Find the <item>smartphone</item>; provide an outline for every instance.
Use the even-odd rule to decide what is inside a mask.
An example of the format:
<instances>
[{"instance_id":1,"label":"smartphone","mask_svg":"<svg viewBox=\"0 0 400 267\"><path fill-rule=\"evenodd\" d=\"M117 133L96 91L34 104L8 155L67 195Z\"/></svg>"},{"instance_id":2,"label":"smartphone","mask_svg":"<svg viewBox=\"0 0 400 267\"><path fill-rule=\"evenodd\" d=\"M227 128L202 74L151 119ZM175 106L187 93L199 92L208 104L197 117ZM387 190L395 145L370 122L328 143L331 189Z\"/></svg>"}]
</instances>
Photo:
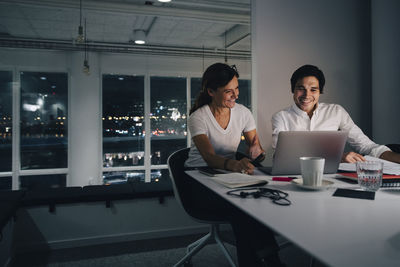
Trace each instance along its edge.
<instances>
[{"instance_id":1,"label":"smartphone","mask_svg":"<svg viewBox=\"0 0 400 267\"><path fill-rule=\"evenodd\" d=\"M260 167L261 165L260 163L264 158L266 154L267 153L263 152L253 160L249 163L251 163L256 167Z\"/></svg>"},{"instance_id":2,"label":"smartphone","mask_svg":"<svg viewBox=\"0 0 400 267\"><path fill-rule=\"evenodd\" d=\"M198 169L200 173L210 176L215 176L217 174L222 174L225 172L219 171L210 167L199 167L196 169Z\"/></svg>"}]
</instances>

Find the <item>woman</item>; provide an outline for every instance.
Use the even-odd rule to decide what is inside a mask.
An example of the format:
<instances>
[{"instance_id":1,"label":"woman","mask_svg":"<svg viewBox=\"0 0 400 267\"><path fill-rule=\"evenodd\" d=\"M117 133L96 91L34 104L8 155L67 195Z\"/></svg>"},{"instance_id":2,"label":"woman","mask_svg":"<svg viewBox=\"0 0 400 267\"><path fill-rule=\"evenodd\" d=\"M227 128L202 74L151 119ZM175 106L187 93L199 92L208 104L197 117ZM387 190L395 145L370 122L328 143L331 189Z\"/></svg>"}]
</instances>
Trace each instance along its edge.
<instances>
[{"instance_id":1,"label":"woman","mask_svg":"<svg viewBox=\"0 0 400 267\"><path fill-rule=\"evenodd\" d=\"M222 63L216 63L207 68L202 78L202 88L190 113L188 124L193 142L185 167L192 167L207 166L231 171L252 174L255 167L250 163L250 159L246 157L240 160L234 159L243 132L248 148L249 158L254 159L264 152L259 143L254 119L250 111L242 105L235 102L239 95L238 80L239 75L236 69ZM188 181L192 205L196 210L213 218L229 221L235 235L239 266L277 266L281 266L278 254L278 248L272 232L267 228L225 201L221 200L218 196L188 176Z\"/></svg>"},{"instance_id":2,"label":"woman","mask_svg":"<svg viewBox=\"0 0 400 267\"><path fill-rule=\"evenodd\" d=\"M222 63L217 63L210 66L203 75L201 92L197 98L195 104L191 109L188 124L193 142L186 165L189 167L208 166L220 169L251 174L253 173L254 167L246 157L240 160L235 160L235 155L240 142L242 133L248 146L248 154L251 159L255 159L261 154L265 154L264 150L260 146L256 131L255 121L250 111L242 105L235 102L239 95L238 80L239 75L236 69Z\"/></svg>"}]
</instances>

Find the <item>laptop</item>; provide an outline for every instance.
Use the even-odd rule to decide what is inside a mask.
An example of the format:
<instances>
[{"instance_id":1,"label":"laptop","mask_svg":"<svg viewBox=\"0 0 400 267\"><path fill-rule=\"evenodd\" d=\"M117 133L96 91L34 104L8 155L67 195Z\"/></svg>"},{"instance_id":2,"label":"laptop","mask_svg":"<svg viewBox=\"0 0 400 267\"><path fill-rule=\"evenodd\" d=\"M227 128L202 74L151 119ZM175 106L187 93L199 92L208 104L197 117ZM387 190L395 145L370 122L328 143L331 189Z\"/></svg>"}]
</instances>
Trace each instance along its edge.
<instances>
[{"instance_id":1,"label":"laptop","mask_svg":"<svg viewBox=\"0 0 400 267\"><path fill-rule=\"evenodd\" d=\"M301 173L299 158L304 156L309 157L321 157L325 158L324 173L336 173L339 166L347 139L348 132L342 131L281 131L278 136L278 140L274 155L272 167L259 167L258 169L263 172L270 175L300 175Z\"/></svg>"}]
</instances>

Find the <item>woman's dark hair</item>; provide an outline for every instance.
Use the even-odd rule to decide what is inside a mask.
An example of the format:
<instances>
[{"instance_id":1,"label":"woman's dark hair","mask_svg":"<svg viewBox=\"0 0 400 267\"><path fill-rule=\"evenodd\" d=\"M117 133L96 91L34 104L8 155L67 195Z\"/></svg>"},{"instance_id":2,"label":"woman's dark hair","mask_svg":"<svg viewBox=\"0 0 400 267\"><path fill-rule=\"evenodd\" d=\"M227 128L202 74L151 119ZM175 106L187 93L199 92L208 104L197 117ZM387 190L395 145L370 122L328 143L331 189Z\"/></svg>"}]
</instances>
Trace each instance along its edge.
<instances>
[{"instance_id":1,"label":"woman's dark hair","mask_svg":"<svg viewBox=\"0 0 400 267\"><path fill-rule=\"evenodd\" d=\"M199 108L205 105L210 103L212 100L211 96L208 93L208 89L211 89L213 91L217 91L217 89L226 85L235 77L239 78L239 75L236 69L236 65L230 66L223 63L215 63L207 68L203 75L201 89L196 99L194 104L191 109L189 115L191 114Z\"/></svg>"},{"instance_id":2,"label":"woman's dark hair","mask_svg":"<svg viewBox=\"0 0 400 267\"><path fill-rule=\"evenodd\" d=\"M291 90L293 94L295 87L295 86L298 80L305 78L303 77L313 76L318 79L319 83L319 89L321 94L323 93L323 89L325 84L325 78L323 73L318 67L311 65L303 65L294 72L290 80L291 84Z\"/></svg>"}]
</instances>

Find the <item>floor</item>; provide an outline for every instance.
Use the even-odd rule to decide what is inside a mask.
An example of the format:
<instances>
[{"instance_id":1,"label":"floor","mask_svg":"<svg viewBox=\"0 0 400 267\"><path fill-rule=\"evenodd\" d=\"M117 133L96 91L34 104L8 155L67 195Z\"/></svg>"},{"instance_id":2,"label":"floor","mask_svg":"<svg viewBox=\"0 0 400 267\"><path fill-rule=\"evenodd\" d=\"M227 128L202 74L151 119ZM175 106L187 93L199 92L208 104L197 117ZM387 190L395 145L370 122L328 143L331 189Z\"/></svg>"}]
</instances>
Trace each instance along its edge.
<instances>
[{"instance_id":1,"label":"floor","mask_svg":"<svg viewBox=\"0 0 400 267\"><path fill-rule=\"evenodd\" d=\"M198 239L201 235L191 235L189 236L177 237L112 244L58 250L54 250L49 252L33 253L27 253L15 256L10 267L38 266L43 267L78 267L85 266L97 267L114 266L123 267L127 266L144 267L149 267L172 266L180 260L185 254L185 246L190 243ZM230 266L228 262L216 244L209 244L191 259L194 267L219 267ZM283 262L289 267L293 266L300 267L310 266L311 261L311 257L294 245L288 245L281 250L280 255ZM236 262L235 246L225 243L228 250ZM317 267L324 267L323 264L317 262L312 266ZM283 241L278 239L279 244Z\"/></svg>"}]
</instances>

